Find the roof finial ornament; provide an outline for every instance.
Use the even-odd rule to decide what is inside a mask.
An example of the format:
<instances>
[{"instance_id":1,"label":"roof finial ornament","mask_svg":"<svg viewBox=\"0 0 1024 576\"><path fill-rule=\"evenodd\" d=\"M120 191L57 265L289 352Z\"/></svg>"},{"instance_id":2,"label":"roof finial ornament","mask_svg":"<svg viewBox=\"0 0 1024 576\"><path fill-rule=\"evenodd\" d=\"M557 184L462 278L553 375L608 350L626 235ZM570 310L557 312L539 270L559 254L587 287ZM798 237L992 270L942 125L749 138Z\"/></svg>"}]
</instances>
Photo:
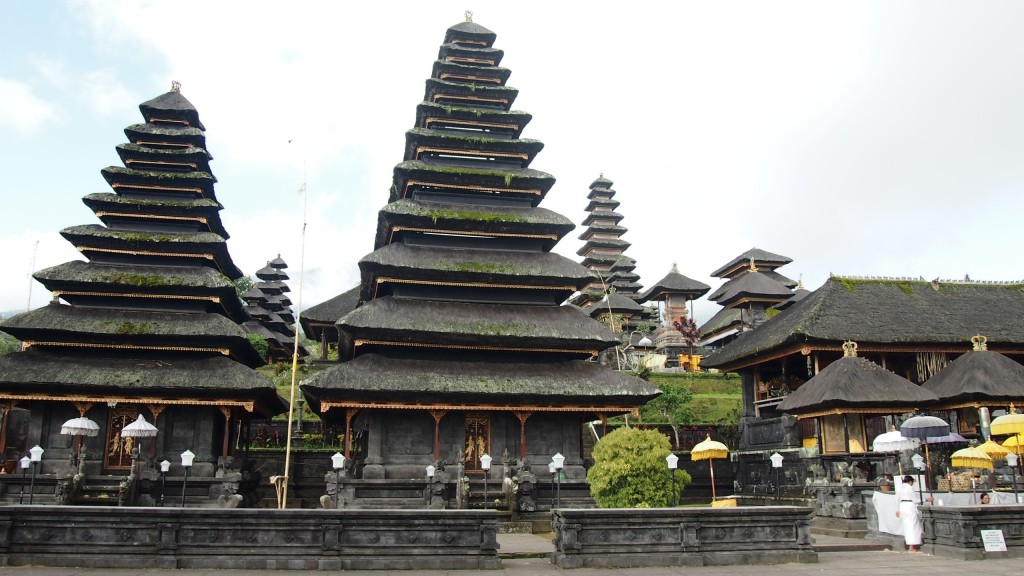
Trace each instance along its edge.
<instances>
[{"instance_id":1,"label":"roof finial ornament","mask_svg":"<svg viewBox=\"0 0 1024 576\"><path fill-rule=\"evenodd\" d=\"M757 272L758 270L755 263L755 260L752 256L749 260L749 271L752 272Z\"/></svg>"},{"instance_id":2,"label":"roof finial ornament","mask_svg":"<svg viewBox=\"0 0 1024 576\"><path fill-rule=\"evenodd\" d=\"M979 334L971 338L971 341L973 345L973 351L987 351L987 337Z\"/></svg>"},{"instance_id":3,"label":"roof finial ornament","mask_svg":"<svg viewBox=\"0 0 1024 576\"><path fill-rule=\"evenodd\" d=\"M806 289L805 288L802 281L802 273L801 273L798 278L798 282L797 287L798 290L802 289Z\"/></svg>"},{"instance_id":4,"label":"roof finial ornament","mask_svg":"<svg viewBox=\"0 0 1024 576\"><path fill-rule=\"evenodd\" d=\"M181 84L180 82L176 80L172 80L171 87L171 91L174 92L178 92L180 93L181 88Z\"/></svg>"},{"instance_id":5,"label":"roof finial ornament","mask_svg":"<svg viewBox=\"0 0 1024 576\"><path fill-rule=\"evenodd\" d=\"M465 21L468 22L472 23L473 21L473 12L469 10L465 10Z\"/></svg>"},{"instance_id":6,"label":"roof finial ornament","mask_svg":"<svg viewBox=\"0 0 1024 576\"><path fill-rule=\"evenodd\" d=\"M858 346L856 342L852 341L846 341L842 346L844 353L844 357L857 357L857 352Z\"/></svg>"},{"instance_id":7,"label":"roof finial ornament","mask_svg":"<svg viewBox=\"0 0 1024 576\"><path fill-rule=\"evenodd\" d=\"M677 262L673 262L671 270L671 273L679 273L678 271Z\"/></svg>"}]
</instances>

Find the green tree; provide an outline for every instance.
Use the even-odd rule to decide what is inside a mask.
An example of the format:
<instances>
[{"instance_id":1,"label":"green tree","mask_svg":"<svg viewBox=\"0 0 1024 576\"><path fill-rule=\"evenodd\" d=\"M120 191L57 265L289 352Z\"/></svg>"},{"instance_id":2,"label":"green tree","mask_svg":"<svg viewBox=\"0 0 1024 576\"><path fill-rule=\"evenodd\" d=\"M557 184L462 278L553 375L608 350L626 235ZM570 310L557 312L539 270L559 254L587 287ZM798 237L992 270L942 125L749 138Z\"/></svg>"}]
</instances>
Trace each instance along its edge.
<instances>
[{"instance_id":1,"label":"green tree","mask_svg":"<svg viewBox=\"0 0 1024 576\"><path fill-rule=\"evenodd\" d=\"M19 351L21 346L21 342L15 338L3 332L0 332L0 355L5 355L14 352Z\"/></svg>"},{"instance_id":2,"label":"green tree","mask_svg":"<svg viewBox=\"0 0 1024 576\"><path fill-rule=\"evenodd\" d=\"M236 293L240 300L242 299L242 294L254 287L254 281L252 277L248 276L243 276L233 281Z\"/></svg>"},{"instance_id":3,"label":"green tree","mask_svg":"<svg viewBox=\"0 0 1024 576\"><path fill-rule=\"evenodd\" d=\"M593 497L600 508L642 508L670 506L672 501L672 480L666 461L670 448L668 438L656 430L646 430L622 427L604 436L596 445L593 452L594 463L587 475ZM680 493L692 480L687 472L681 469L676 471L676 490Z\"/></svg>"},{"instance_id":4,"label":"green tree","mask_svg":"<svg viewBox=\"0 0 1024 576\"><path fill-rule=\"evenodd\" d=\"M246 335L250 342L262 358L266 359L268 357L269 347L268 341L260 336L251 333Z\"/></svg>"},{"instance_id":5,"label":"green tree","mask_svg":"<svg viewBox=\"0 0 1024 576\"><path fill-rule=\"evenodd\" d=\"M691 406L693 395L687 387L678 382L665 381L657 384L663 393L656 398L642 405L640 409L640 417L642 422L649 423L666 423L672 428L674 435L674 445L679 447L679 428L682 424L696 422L696 418Z\"/></svg>"}]
</instances>

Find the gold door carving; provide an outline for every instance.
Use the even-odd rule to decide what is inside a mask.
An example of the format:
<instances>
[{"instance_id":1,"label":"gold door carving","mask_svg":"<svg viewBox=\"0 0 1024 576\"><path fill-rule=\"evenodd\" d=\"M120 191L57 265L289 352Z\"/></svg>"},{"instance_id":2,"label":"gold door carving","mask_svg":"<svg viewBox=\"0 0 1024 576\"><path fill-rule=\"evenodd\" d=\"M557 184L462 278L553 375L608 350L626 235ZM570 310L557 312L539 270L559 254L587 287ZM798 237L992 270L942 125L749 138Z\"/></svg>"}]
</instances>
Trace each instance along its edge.
<instances>
[{"instance_id":1,"label":"gold door carving","mask_svg":"<svg viewBox=\"0 0 1024 576\"><path fill-rule=\"evenodd\" d=\"M127 407L110 409L104 460L104 467L110 469L131 469L131 452L135 445L136 439L131 437L122 437L121 432L124 427L130 424L136 419L138 412L137 408Z\"/></svg>"},{"instance_id":2,"label":"gold door carving","mask_svg":"<svg viewBox=\"0 0 1024 576\"><path fill-rule=\"evenodd\" d=\"M480 457L490 453L490 417L480 415L467 415L465 422L465 447L464 451L465 457L464 464L466 471L481 471Z\"/></svg>"}]
</instances>

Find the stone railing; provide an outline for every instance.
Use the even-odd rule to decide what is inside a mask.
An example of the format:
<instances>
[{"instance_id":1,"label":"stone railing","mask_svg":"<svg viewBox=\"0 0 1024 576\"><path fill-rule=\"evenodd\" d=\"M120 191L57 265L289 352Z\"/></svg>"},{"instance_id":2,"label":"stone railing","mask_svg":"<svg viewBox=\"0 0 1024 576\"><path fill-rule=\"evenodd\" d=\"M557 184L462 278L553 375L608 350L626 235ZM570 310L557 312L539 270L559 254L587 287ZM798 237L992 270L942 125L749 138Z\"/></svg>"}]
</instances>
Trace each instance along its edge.
<instances>
[{"instance_id":1,"label":"stone railing","mask_svg":"<svg viewBox=\"0 0 1024 576\"><path fill-rule=\"evenodd\" d=\"M561 568L597 567L602 568L760 564L771 564L795 562L817 562L817 554L812 547L810 524L813 513L811 508L778 506L752 507L631 509L564 509L554 511L555 549L551 562Z\"/></svg>"},{"instance_id":2,"label":"stone railing","mask_svg":"<svg viewBox=\"0 0 1024 576\"><path fill-rule=\"evenodd\" d=\"M997 505L972 506L920 506L924 522L923 551L929 554L967 560L980 560L988 558L1024 557L1024 505L1017 504ZM1007 552L986 552L981 530L1001 530ZM940 497L941 493L935 493L935 497Z\"/></svg>"},{"instance_id":3,"label":"stone railing","mask_svg":"<svg viewBox=\"0 0 1024 576\"><path fill-rule=\"evenodd\" d=\"M389 570L422 569L500 569L496 536L498 524L496 511L374 510L123 508L76 506L14 506L0 507L0 565L25 565L97 568L278 569L324 570L376 569Z\"/></svg>"}]
</instances>

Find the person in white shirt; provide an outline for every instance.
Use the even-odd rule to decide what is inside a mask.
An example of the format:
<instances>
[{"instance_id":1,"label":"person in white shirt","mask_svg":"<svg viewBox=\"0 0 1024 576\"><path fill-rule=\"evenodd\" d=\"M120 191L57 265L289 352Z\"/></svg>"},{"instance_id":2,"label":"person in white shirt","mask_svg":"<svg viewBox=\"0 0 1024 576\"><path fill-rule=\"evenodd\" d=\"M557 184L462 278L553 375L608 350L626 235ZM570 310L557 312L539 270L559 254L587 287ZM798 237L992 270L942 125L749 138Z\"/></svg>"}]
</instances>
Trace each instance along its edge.
<instances>
[{"instance_id":1,"label":"person in white shirt","mask_svg":"<svg viewBox=\"0 0 1024 576\"><path fill-rule=\"evenodd\" d=\"M914 489L914 478L908 475L903 477L901 485L897 487L896 494L898 501L896 516L901 522L905 539L909 552L918 552L922 543L923 535L923 522L920 512L917 507L916 495ZM929 497L925 500L931 502L933 498Z\"/></svg>"}]
</instances>

